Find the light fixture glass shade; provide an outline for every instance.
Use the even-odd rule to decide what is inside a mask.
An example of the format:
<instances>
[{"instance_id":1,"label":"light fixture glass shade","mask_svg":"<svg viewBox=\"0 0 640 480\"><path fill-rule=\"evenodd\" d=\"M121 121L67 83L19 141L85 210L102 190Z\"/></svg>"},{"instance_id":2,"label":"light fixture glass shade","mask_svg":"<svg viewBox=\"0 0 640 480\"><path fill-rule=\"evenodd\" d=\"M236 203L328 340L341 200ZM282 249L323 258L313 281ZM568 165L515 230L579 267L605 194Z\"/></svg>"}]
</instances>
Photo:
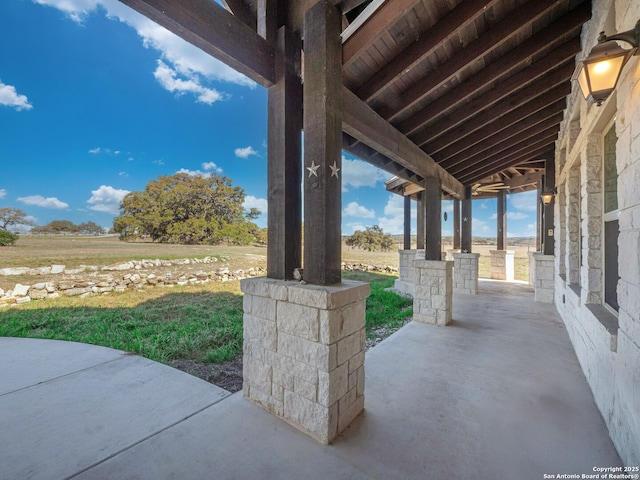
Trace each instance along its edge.
<instances>
[{"instance_id":1,"label":"light fixture glass shade","mask_svg":"<svg viewBox=\"0 0 640 480\"><path fill-rule=\"evenodd\" d=\"M552 201L554 197L555 196L553 191L544 191L541 195L541 200L544 206L551 204Z\"/></svg>"},{"instance_id":2,"label":"light fixture glass shade","mask_svg":"<svg viewBox=\"0 0 640 480\"><path fill-rule=\"evenodd\" d=\"M634 51L621 48L614 40L596 45L588 56L578 65L574 79L577 79L585 99L590 102L595 102L599 105L610 95L615 88L623 67Z\"/></svg>"}]
</instances>

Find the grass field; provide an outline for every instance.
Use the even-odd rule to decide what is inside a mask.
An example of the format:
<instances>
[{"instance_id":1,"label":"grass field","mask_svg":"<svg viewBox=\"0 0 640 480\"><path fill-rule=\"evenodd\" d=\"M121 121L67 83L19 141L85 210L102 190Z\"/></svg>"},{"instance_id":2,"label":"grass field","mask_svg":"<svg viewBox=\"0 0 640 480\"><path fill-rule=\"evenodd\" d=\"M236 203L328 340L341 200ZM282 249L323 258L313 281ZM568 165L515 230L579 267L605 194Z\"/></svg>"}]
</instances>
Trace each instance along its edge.
<instances>
[{"instance_id":1,"label":"grass field","mask_svg":"<svg viewBox=\"0 0 640 480\"><path fill-rule=\"evenodd\" d=\"M91 297L64 297L32 302L0 310L0 336L9 336L67 340L106 346L134 353L166 364L180 359L202 364L223 362L238 356L242 350L242 297L239 280L168 288L155 287ZM266 247L191 246L148 243L124 243L113 237L60 237L23 235L15 246L0 248L0 268L21 266L34 267L63 264L70 268L86 265L107 265L128 260L217 257L219 266L227 266L231 269L266 266ZM387 291L396 277L366 272L345 272L343 277L371 283L371 296L367 299L366 322L367 335L372 337L381 325L392 329L402 325L412 314L412 301ZM343 246L343 261L349 263L398 267L398 254L396 250L388 252L368 252ZM527 247L515 247L516 278L526 280L528 269ZM480 255L480 276L489 276L489 252L495 246L479 245L473 248ZM18 281L43 281L36 278L0 277L0 288L9 289Z\"/></svg>"},{"instance_id":2,"label":"grass field","mask_svg":"<svg viewBox=\"0 0 640 480\"><path fill-rule=\"evenodd\" d=\"M222 283L215 282L172 288L153 288L84 298L68 297L30 303L0 311L0 336L39 338L73 341L105 346L134 353L164 363L169 363L174 360L190 360L200 363L217 363L231 359L242 352L242 297L239 280ZM367 302L366 323L367 333L382 325L394 328L401 325L412 313L412 301L385 290L392 285L395 277L365 272L344 272L347 278L371 283L371 295Z\"/></svg>"}]
</instances>

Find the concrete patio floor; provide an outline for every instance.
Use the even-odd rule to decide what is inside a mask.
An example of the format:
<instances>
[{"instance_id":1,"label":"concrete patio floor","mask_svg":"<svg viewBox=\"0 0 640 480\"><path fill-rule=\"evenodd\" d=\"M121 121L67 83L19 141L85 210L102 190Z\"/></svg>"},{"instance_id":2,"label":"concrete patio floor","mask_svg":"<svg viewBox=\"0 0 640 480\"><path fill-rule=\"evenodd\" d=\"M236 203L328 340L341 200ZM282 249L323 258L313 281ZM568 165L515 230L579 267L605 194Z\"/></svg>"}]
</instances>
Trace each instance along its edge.
<instances>
[{"instance_id":1,"label":"concrete patio floor","mask_svg":"<svg viewBox=\"0 0 640 480\"><path fill-rule=\"evenodd\" d=\"M454 295L453 325L443 328L412 322L366 353L366 410L332 446L322 446L244 399L172 368L114 350L75 343L0 337L0 478L10 480L33 479L344 479L543 479L545 474L593 474L593 468L621 465L562 324L552 305L535 303L532 288L523 284L481 280L479 296Z\"/></svg>"}]
</instances>

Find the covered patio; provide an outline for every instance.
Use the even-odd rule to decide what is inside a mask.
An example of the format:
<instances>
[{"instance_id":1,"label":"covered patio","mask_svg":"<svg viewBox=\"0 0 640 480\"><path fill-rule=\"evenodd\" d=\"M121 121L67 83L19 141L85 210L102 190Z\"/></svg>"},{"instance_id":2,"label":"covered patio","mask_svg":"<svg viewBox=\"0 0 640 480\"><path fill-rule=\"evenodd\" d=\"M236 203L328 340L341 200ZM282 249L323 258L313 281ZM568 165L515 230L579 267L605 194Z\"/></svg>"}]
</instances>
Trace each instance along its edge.
<instances>
[{"instance_id":1,"label":"covered patio","mask_svg":"<svg viewBox=\"0 0 640 480\"><path fill-rule=\"evenodd\" d=\"M63 479L200 479L204 478L355 479L426 479L459 478L540 480L546 475L595 474L594 468L620 467L621 463L576 358L567 333L552 305L535 302L531 286L481 279L479 296L455 295L452 326L443 329L412 322L366 353L366 403L364 413L327 448L236 394L230 395L214 386L166 366L101 347L44 340L0 338L0 362L5 373L0 377L0 429L2 440L0 478Z\"/></svg>"},{"instance_id":2,"label":"covered patio","mask_svg":"<svg viewBox=\"0 0 640 480\"><path fill-rule=\"evenodd\" d=\"M458 330L459 302L476 302L476 312L485 300L477 281L477 259L472 251L472 198L486 195L498 197L496 263L509 264L506 242L506 193L535 189L548 195L538 212L540 254L536 258L535 299L554 303L562 316L616 447L629 465L637 464L638 450L638 311L634 293L640 288L640 260L621 262L623 254L638 251L637 190L632 184L638 177L638 73L636 60L621 76L620 96L612 86L596 105L583 99L573 72L597 40L597 30L628 31L624 41L636 47L640 41L640 10L634 1L536 0L220 0L120 0L250 78L268 90L268 241L267 278L244 281L244 396L325 445L346 438L357 444L348 432L365 408L365 382L364 319L368 285L341 280L342 153L343 149L399 178L389 188L405 197L405 219L412 195L418 202L419 259L409 252L414 270L414 320L440 326L453 325L452 333L430 332L428 337L468 332L479 345L501 340L501 332L493 326ZM453 403L461 406L488 398L470 373L450 398L446 389L422 403L427 388L413 400L433 419ZM454 199L454 221L459 227L459 264L442 260L442 199ZM491 306L491 316L514 308L505 323L513 326L528 318L535 326L554 314L531 318L521 299L508 296ZM441 357L405 365L411 378L437 382L448 361ZM491 350L483 349L463 361L462 373L493 358ZM527 361L513 374L499 371L516 386L526 379ZM473 424L461 426L466 438L474 438ZM464 266L465 282L454 287L454 269L459 280ZM558 396L538 400L561 407ZM553 380L563 362L544 374ZM603 190L625 207L603 199ZM546 326L553 339L556 329L551 321ZM612 131L602 147L604 127ZM528 411L512 411L523 421ZM499 414L477 412L497 421ZM463 301L455 289L472 295ZM607 169L606 183L601 176L603 161ZM617 140L612 124L624 132ZM626 61L637 49L625 52ZM586 389L582 401L592 398Z\"/></svg>"}]
</instances>

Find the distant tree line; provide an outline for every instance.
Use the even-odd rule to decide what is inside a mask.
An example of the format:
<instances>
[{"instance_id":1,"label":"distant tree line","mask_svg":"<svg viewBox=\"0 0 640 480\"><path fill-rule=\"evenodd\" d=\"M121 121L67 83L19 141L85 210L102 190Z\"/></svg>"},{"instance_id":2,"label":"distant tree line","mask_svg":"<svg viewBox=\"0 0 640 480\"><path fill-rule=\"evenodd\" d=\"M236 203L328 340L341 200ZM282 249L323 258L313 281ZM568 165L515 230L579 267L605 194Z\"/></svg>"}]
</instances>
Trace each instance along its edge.
<instances>
[{"instance_id":1,"label":"distant tree line","mask_svg":"<svg viewBox=\"0 0 640 480\"><path fill-rule=\"evenodd\" d=\"M75 234L98 235L106 233L106 230L92 221L86 222L76 225L72 222L67 220L55 220L44 226L33 226L30 233L37 234Z\"/></svg>"},{"instance_id":2,"label":"distant tree line","mask_svg":"<svg viewBox=\"0 0 640 480\"><path fill-rule=\"evenodd\" d=\"M222 243L245 245L255 242L266 243L266 229L260 229L253 221L261 212L254 208L247 210L243 207L245 196L244 190L238 186L233 186L230 178L216 175L205 176L177 173L171 176L162 176L148 183L143 191L131 192L125 196L120 206L121 215L114 219L114 230L123 241L142 239L168 243L216 245Z\"/></svg>"}]
</instances>

